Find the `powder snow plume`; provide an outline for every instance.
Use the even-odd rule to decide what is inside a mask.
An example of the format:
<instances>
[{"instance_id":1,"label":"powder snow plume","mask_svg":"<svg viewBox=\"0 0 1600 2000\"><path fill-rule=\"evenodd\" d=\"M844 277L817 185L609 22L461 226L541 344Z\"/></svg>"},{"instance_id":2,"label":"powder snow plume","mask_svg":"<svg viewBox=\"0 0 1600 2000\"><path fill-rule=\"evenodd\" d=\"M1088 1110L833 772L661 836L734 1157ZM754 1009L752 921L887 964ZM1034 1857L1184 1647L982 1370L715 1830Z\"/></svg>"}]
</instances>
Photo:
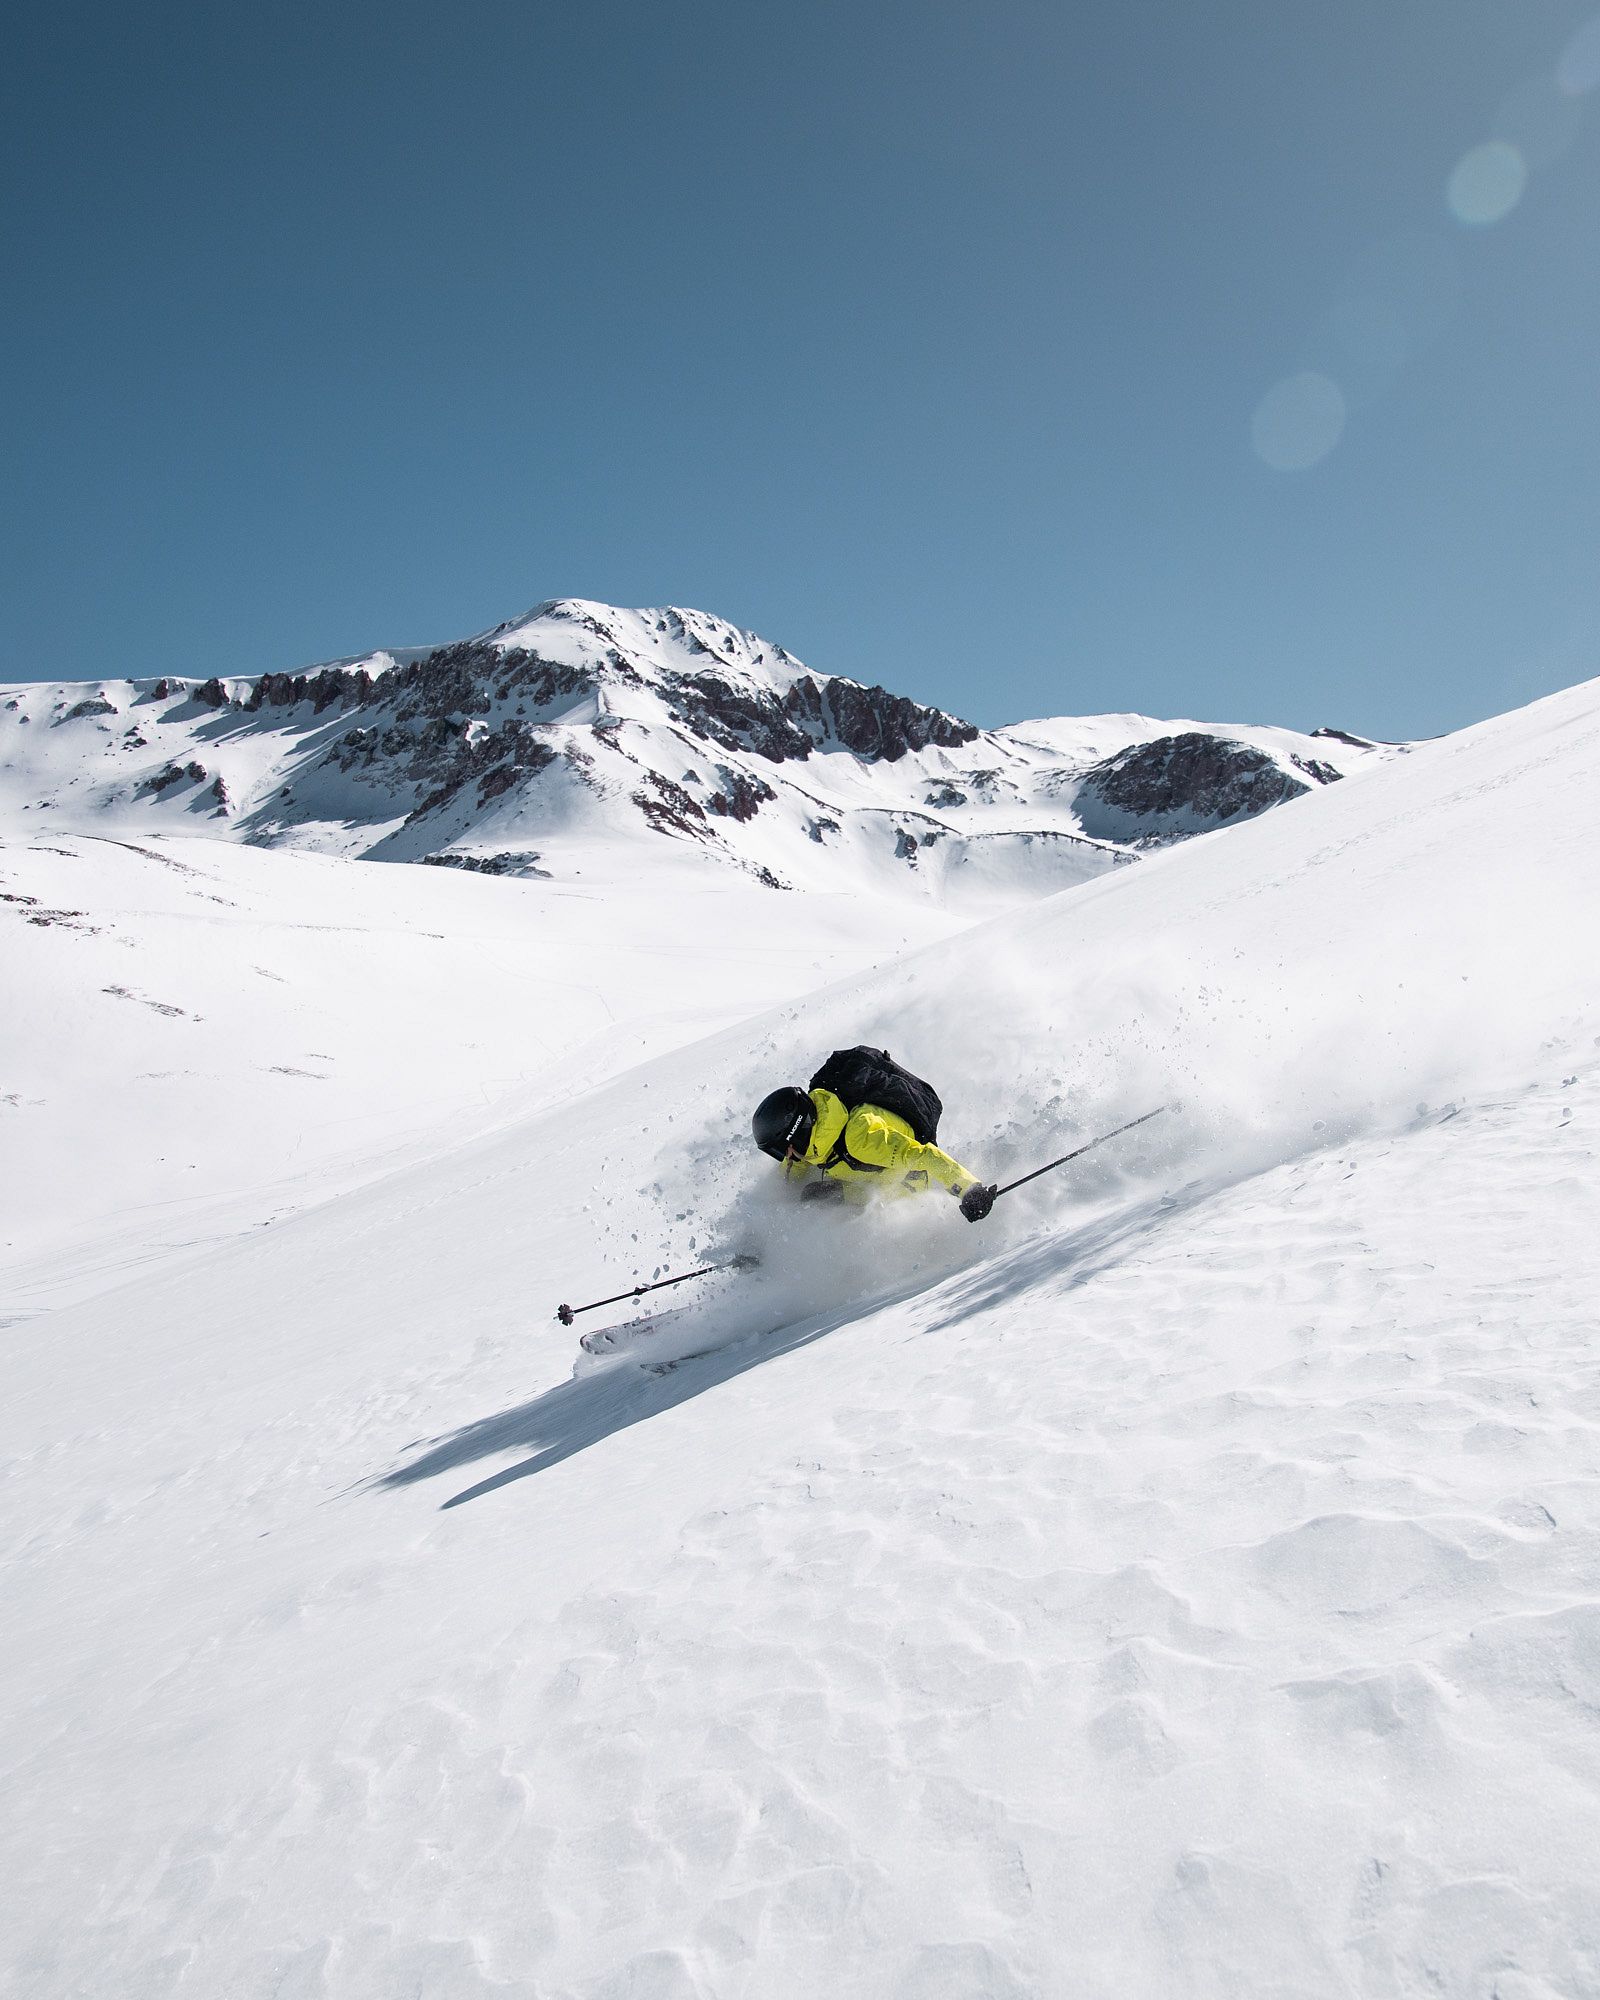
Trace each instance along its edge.
<instances>
[{"instance_id":1,"label":"powder snow plume","mask_svg":"<svg viewBox=\"0 0 1600 2000\"><path fill-rule=\"evenodd\" d=\"M753 1056L742 1034L707 1051L708 1084L699 1110L683 1109L695 1210L715 1239L749 1243L785 1268L785 1298L811 1309L966 1261L1081 1202L1203 1179L1230 1180L1338 1142L1436 1114L1457 1098L1514 1086L1546 1055L1591 1050L1600 1027L1600 930L1570 920L1575 879L1600 895L1591 806L1600 684L1592 683L1500 722L1460 733L1297 810L1155 856L1131 873L1067 893L768 1017ZM816 1228L795 1220L748 1144L748 1110L778 1082L803 1084L830 1047L859 1041L881 1046L934 1082L946 1101L941 1142L981 1177L1004 1181L1160 1105L1164 1116L1057 1178L1034 1183L978 1232L918 1210L835 1224L819 1257ZM1495 797L1517 786L1538 806L1539 849L1510 840ZM752 1183L767 1190L752 1220Z\"/></svg>"}]
</instances>

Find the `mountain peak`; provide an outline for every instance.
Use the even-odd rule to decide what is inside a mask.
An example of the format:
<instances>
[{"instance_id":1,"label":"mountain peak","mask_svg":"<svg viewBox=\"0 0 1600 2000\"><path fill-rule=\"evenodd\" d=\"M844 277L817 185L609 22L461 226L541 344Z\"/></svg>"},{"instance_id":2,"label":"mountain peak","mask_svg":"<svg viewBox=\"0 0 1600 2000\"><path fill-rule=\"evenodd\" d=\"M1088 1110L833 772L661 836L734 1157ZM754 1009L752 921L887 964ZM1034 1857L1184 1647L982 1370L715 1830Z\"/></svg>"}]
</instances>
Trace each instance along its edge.
<instances>
[{"instance_id":1,"label":"mountain peak","mask_svg":"<svg viewBox=\"0 0 1600 2000\"><path fill-rule=\"evenodd\" d=\"M503 650L519 649L567 662L605 664L609 653L618 652L638 671L654 664L680 671L713 668L727 676L753 679L784 693L807 669L782 646L702 610L679 606L624 608L579 598L549 599L479 635L481 641Z\"/></svg>"},{"instance_id":2,"label":"mountain peak","mask_svg":"<svg viewBox=\"0 0 1600 2000\"><path fill-rule=\"evenodd\" d=\"M678 606L622 608L576 597L546 600L476 636L430 649L395 649L294 674L29 689L0 704L0 752L12 763L14 803L67 824L90 813L244 839L401 861L496 862L498 871L576 875L669 861L732 867L773 886L873 887L922 899L1011 902L1085 881L1152 845L1238 821L1385 753L1279 731L1219 731L1128 716L1034 723L993 733L883 687L813 672L781 646L704 611Z\"/></svg>"}]
</instances>

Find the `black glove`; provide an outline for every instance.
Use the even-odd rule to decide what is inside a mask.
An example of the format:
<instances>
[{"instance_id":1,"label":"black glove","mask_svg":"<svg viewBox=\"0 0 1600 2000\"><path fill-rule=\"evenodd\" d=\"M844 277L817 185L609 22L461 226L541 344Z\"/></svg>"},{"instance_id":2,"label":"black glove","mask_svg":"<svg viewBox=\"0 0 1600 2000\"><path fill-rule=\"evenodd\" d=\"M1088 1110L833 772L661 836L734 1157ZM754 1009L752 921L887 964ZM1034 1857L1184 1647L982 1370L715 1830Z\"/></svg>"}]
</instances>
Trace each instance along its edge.
<instances>
[{"instance_id":1,"label":"black glove","mask_svg":"<svg viewBox=\"0 0 1600 2000\"><path fill-rule=\"evenodd\" d=\"M999 1190L995 1185L974 1184L960 1198L960 1211L969 1222L975 1222L989 1215Z\"/></svg>"}]
</instances>

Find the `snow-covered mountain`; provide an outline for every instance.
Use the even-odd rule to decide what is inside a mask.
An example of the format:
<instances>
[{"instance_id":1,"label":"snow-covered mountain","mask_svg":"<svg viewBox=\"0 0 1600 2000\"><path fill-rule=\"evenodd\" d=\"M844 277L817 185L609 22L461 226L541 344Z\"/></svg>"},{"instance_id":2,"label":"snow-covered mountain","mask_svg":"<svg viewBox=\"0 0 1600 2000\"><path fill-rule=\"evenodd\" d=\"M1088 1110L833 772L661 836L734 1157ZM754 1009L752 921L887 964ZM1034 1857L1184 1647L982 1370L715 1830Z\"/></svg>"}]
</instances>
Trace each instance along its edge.
<instances>
[{"instance_id":1,"label":"snow-covered mountain","mask_svg":"<svg viewBox=\"0 0 1600 2000\"><path fill-rule=\"evenodd\" d=\"M1159 722L1133 715L1042 721L989 732L881 688L811 673L782 648L694 610L631 611L561 600L456 645L342 661L289 676L29 685L0 700L0 813L26 808L35 824L206 832L262 844L568 880L660 868L667 858L739 868L768 886L834 888L867 884L892 895L995 905L1089 880L1143 848L1242 820L1378 760L1381 749L1351 735Z\"/></svg>"},{"instance_id":2,"label":"snow-covered mountain","mask_svg":"<svg viewBox=\"0 0 1600 2000\"><path fill-rule=\"evenodd\" d=\"M0 1983L34 2000L141 1993L234 2000L747 2000L750 1995L1128 2000L1564 2000L1596 1990L1600 1824L1600 1315L1600 681L1303 794L976 925L885 863L772 895L757 852L654 827L621 784L653 714L577 740L619 789L573 793L595 821L541 832L552 880L350 859L404 827L398 811L251 829L349 852L262 851L231 838L278 784L310 785L337 728L372 727L363 705L276 711L305 751L216 821L169 795L96 806L122 751L88 780L73 734L127 721L22 702L52 812L21 798L0 842L0 1318L5 1326ZM1135 1134L1009 1196L976 1228L939 1197L850 1217L790 1206L746 1134L752 1100L855 1039L883 1043L940 1085L950 1149L999 1180L1160 1105ZM734 1249L761 1266L668 1295L685 1309L608 1357L586 1355L553 1311ZM862 791L978 740L866 755L822 736L807 757L753 758L775 792L858 760ZM1042 766L1111 765L1148 738L1114 724L1024 726ZM269 743L259 708L205 708L223 744ZM1190 749L1151 752L1151 783L1191 781ZM478 810L470 783L423 815Z\"/></svg>"}]
</instances>

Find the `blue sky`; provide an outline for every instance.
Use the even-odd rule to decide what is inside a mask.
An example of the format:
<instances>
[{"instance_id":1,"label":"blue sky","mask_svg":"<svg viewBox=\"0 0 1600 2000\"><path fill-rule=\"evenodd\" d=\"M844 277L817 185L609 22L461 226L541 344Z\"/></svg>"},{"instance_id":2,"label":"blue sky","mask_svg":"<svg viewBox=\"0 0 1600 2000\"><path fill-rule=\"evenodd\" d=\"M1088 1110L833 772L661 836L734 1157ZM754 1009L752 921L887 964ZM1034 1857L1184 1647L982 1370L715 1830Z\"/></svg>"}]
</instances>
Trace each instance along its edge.
<instances>
[{"instance_id":1,"label":"blue sky","mask_svg":"<svg viewBox=\"0 0 1600 2000\"><path fill-rule=\"evenodd\" d=\"M1423 735L1507 708L1600 668L1600 16L1561 0L1357 0L1315 11L1270 0L1124 0L1102 7L993 0L528 4L109 5L27 0L0 87L5 374L0 678L255 671L467 634L550 595L699 605L778 639L818 668L884 682L982 722L1108 709Z\"/></svg>"}]
</instances>

